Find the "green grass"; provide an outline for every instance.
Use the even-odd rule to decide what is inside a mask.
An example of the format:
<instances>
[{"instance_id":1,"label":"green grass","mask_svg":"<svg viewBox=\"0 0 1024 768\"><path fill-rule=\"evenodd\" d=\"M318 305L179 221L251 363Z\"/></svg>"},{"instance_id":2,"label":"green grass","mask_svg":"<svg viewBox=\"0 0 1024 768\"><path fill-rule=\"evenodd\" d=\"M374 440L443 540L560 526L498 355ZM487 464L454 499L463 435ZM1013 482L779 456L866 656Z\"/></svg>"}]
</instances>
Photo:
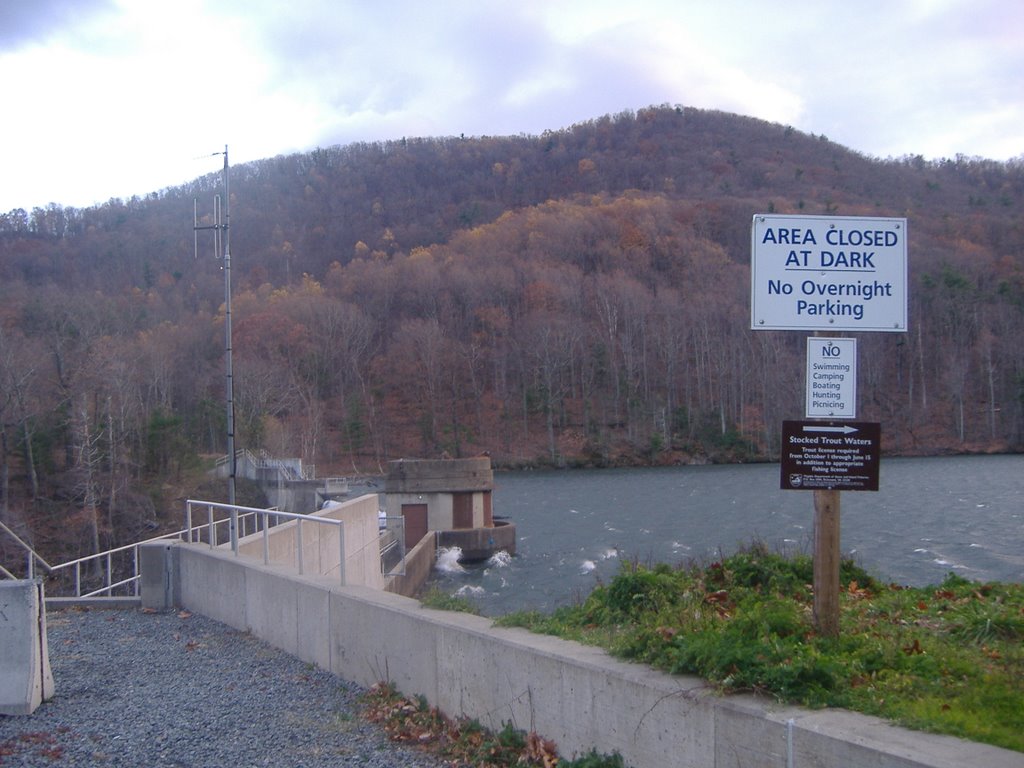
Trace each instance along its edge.
<instances>
[{"instance_id":1,"label":"green grass","mask_svg":"<svg viewBox=\"0 0 1024 768\"><path fill-rule=\"evenodd\" d=\"M581 604L544 615L535 612L506 615L498 624L523 627L603 647L620 657L645 663L669 672L702 676L726 691L761 691L787 702L813 707L839 707L883 717L910 728L952 735L1024 752L1024 584L973 583L951 574L938 586L907 588L881 584L850 561L842 563L840 633L836 639L818 635L813 622L813 565L810 556L783 557L756 545L711 565L679 568L626 564L610 583L597 587Z\"/></svg>"},{"instance_id":2,"label":"green grass","mask_svg":"<svg viewBox=\"0 0 1024 768\"><path fill-rule=\"evenodd\" d=\"M419 600L424 607L449 611L469 613L479 615L479 608L468 598L460 596L447 594L436 586L432 586L420 596Z\"/></svg>"}]
</instances>

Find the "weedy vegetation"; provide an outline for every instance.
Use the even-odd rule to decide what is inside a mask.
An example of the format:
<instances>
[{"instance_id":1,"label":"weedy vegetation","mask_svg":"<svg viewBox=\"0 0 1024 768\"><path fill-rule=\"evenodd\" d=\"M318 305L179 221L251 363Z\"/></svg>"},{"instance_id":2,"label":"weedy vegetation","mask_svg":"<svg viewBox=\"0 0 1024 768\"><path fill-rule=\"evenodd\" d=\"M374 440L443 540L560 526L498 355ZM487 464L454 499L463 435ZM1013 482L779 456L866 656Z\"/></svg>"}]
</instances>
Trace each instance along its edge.
<instances>
[{"instance_id":1,"label":"weedy vegetation","mask_svg":"<svg viewBox=\"0 0 1024 768\"><path fill-rule=\"evenodd\" d=\"M525 732L506 722L498 732L485 729L477 720L449 718L421 697L412 699L402 696L391 684L382 683L372 687L363 697L363 709L365 717L381 726L393 741L414 745L439 756L454 768L511 768L517 766L550 768L626 768L619 754L608 756L592 751L576 759L559 758L555 743L532 732Z\"/></svg>"},{"instance_id":2,"label":"weedy vegetation","mask_svg":"<svg viewBox=\"0 0 1024 768\"><path fill-rule=\"evenodd\" d=\"M939 586L912 588L882 584L849 560L842 562L840 635L834 639L817 634L813 620L813 563L809 555L782 556L757 543L727 558L706 565L654 566L626 563L610 583L598 586L582 603L546 615L533 612L512 614L497 620L502 626L518 626L599 646L622 658L645 663L668 672L701 676L724 691L759 691L787 702L812 707L838 707L883 717L906 727L951 735L1024 752L1024 584L974 583L951 573Z\"/></svg>"},{"instance_id":3,"label":"weedy vegetation","mask_svg":"<svg viewBox=\"0 0 1024 768\"><path fill-rule=\"evenodd\" d=\"M479 610L471 599L461 596L448 594L435 586L426 590L419 598L421 605L428 608L458 612L462 612L479 615Z\"/></svg>"}]
</instances>

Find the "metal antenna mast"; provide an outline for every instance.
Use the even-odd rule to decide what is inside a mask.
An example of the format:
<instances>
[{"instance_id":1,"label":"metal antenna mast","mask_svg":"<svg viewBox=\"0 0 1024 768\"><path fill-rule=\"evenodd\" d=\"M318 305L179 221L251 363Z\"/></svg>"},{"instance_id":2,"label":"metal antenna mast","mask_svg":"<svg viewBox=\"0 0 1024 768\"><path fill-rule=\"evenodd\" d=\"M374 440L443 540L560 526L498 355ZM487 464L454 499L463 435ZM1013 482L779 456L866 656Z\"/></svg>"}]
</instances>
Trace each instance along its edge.
<instances>
[{"instance_id":1,"label":"metal antenna mast","mask_svg":"<svg viewBox=\"0 0 1024 768\"><path fill-rule=\"evenodd\" d=\"M196 255L198 255L198 230L213 230L215 254L219 257L223 246L223 268L225 280L225 340L227 448L229 472L228 481L228 502L231 507L229 527L232 550L237 554L238 536L236 497L236 480L237 460L235 446L233 390L231 280L230 233L230 200L228 144L222 153L213 153L212 157L223 154L224 161L222 174L224 193L223 202L218 194L214 199L214 224L199 226L196 205L194 201L194 224Z\"/></svg>"}]
</instances>

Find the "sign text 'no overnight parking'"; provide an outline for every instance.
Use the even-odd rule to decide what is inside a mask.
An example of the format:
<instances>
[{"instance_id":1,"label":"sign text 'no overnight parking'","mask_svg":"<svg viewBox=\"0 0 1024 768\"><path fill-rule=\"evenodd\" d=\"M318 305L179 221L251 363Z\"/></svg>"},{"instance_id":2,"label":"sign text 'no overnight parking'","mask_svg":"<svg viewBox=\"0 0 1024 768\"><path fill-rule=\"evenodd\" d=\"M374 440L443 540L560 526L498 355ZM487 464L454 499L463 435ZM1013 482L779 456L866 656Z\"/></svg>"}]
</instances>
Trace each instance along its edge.
<instances>
[{"instance_id":1,"label":"sign text 'no overnight parking'","mask_svg":"<svg viewBox=\"0 0 1024 768\"><path fill-rule=\"evenodd\" d=\"M752 263L751 328L758 330L883 331L905 332L907 327L907 231L906 218L803 216L758 214L754 216L752 228Z\"/></svg>"}]
</instances>

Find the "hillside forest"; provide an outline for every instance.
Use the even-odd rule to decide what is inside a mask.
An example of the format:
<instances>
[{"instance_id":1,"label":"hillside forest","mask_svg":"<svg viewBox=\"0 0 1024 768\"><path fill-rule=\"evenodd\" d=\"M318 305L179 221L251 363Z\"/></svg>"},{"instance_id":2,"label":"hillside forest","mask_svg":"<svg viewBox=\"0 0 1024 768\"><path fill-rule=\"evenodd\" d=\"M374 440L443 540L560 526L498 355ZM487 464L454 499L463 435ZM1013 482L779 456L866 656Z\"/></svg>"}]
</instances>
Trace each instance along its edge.
<instances>
[{"instance_id":1,"label":"hillside forest","mask_svg":"<svg viewBox=\"0 0 1024 768\"><path fill-rule=\"evenodd\" d=\"M230 167L230 226L236 446L314 463L320 476L379 472L389 458L490 455L496 467L593 466L777 459L782 419L803 418L806 333L750 330L750 227L755 212L907 217L909 234L909 331L858 334L859 419L880 422L886 454L1019 451L1024 441L1024 160L1001 162L969 157L875 159L786 126L729 114L665 105L611 115L538 136L416 138L324 148ZM0 518L58 558L117 545L180 522L181 502L225 445L225 283L211 233L193 231L194 205L208 227L223 178L220 167L190 183L84 209L50 206L0 215ZM219 484L206 497L223 498Z\"/></svg>"}]
</instances>

